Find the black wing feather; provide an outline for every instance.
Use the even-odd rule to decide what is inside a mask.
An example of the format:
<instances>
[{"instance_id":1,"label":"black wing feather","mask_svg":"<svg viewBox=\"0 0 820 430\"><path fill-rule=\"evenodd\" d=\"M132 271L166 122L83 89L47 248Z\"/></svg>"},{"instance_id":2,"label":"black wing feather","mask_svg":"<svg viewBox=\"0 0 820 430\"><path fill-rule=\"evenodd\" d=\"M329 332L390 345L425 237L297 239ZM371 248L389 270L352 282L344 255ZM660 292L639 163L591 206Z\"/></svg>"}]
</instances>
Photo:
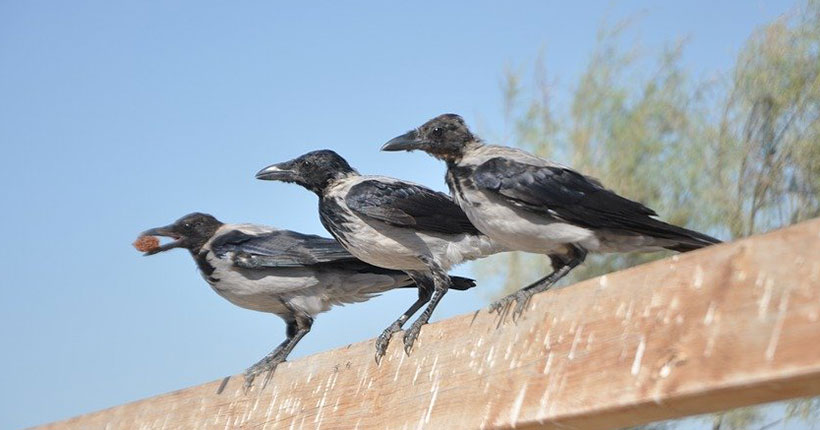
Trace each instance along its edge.
<instances>
[{"instance_id":1,"label":"black wing feather","mask_svg":"<svg viewBox=\"0 0 820 430\"><path fill-rule=\"evenodd\" d=\"M345 199L349 208L360 215L372 218L392 225L424 231L448 234L480 234L460 208L446 195L418 185L400 182L390 183L377 180L365 180L351 187Z\"/></svg>"},{"instance_id":2,"label":"black wing feather","mask_svg":"<svg viewBox=\"0 0 820 430\"><path fill-rule=\"evenodd\" d=\"M234 253L233 264L243 269L257 269L320 266L365 273L392 275L404 275L399 271L373 266L358 259L344 249L335 240L313 235L307 235L285 230L259 234L249 234L238 230L234 230L217 237L211 244L211 249L217 256L223 258L229 251ZM475 286L475 281L469 278L453 277L451 288L458 290L466 290ZM417 287L409 277L401 287Z\"/></svg>"},{"instance_id":3,"label":"black wing feather","mask_svg":"<svg viewBox=\"0 0 820 430\"><path fill-rule=\"evenodd\" d=\"M231 252L235 254L234 263L241 267L249 268L268 267L299 267L316 265L326 263L355 262L359 261L334 240L314 235L307 235L286 230L282 230L259 234L250 234L238 230L234 230L217 237L211 244L211 249L219 257L224 257L226 253Z\"/></svg>"},{"instance_id":4,"label":"black wing feather","mask_svg":"<svg viewBox=\"0 0 820 430\"><path fill-rule=\"evenodd\" d=\"M706 235L669 224L653 218L657 214L651 209L639 203L620 196L602 186L598 181L567 168L556 166L536 166L498 157L490 160L477 167L472 176L473 181L478 188L494 192L516 205L530 211L545 214L579 226L594 229L609 229L648 235L653 237L673 239L693 239L699 242L716 243L720 241Z\"/></svg>"}]
</instances>

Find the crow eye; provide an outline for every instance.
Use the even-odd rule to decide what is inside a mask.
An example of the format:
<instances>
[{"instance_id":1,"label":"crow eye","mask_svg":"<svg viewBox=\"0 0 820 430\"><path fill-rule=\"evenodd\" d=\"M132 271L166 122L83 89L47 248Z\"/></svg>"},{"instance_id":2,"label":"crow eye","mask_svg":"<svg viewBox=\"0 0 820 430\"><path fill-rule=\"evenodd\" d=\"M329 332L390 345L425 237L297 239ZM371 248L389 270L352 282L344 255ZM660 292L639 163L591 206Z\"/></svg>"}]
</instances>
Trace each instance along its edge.
<instances>
[{"instance_id":1,"label":"crow eye","mask_svg":"<svg viewBox=\"0 0 820 430\"><path fill-rule=\"evenodd\" d=\"M439 127L437 127L432 130L432 136L435 137L441 137L443 133L443 129Z\"/></svg>"},{"instance_id":2,"label":"crow eye","mask_svg":"<svg viewBox=\"0 0 820 430\"><path fill-rule=\"evenodd\" d=\"M184 223L183 227L187 229L190 229L192 226L193 225L189 222L185 222L187 223Z\"/></svg>"}]
</instances>

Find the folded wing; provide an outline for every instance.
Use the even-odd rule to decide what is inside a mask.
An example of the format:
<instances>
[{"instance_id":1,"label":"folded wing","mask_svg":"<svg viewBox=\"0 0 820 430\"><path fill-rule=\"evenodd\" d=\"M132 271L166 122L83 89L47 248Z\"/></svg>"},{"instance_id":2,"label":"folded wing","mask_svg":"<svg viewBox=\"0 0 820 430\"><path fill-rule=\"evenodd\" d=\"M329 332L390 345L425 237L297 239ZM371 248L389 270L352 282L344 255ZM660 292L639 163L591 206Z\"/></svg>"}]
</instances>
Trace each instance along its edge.
<instances>
[{"instance_id":1,"label":"folded wing","mask_svg":"<svg viewBox=\"0 0 820 430\"><path fill-rule=\"evenodd\" d=\"M349 208L360 216L372 218L398 227L410 227L416 230L447 234L480 234L460 208L446 195L418 185L399 182L384 182L376 180L367 180L352 186L345 200Z\"/></svg>"},{"instance_id":2,"label":"folded wing","mask_svg":"<svg viewBox=\"0 0 820 430\"><path fill-rule=\"evenodd\" d=\"M234 253L234 265L245 268L276 267L300 267L336 263L362 263L334 240L313 235L308 235L285 230L280 230L257 234L252 234L237 230L233 230L214 239L211 245L212 250L218 257L223 257L230 252Z\"/></svg>"},{"instance_id":3,"label":"folded wing","mask_svg":"<svg viewBox=\"0 0 820 430\"><path fill-rule=\"evenodd\" d=\"M653 216L657 215L654 211L639 203L620 196L604 187L596 180L562 166L537 166L499 157L491 159L477 167L472 176L474 184L479 188L496 195L514 205L533 212L547 215L558 220L591 229L604 229L680 241L680 245L670 249L687 250L719 242L715 238L657 220Z\"/></svg>"}]
</instances>

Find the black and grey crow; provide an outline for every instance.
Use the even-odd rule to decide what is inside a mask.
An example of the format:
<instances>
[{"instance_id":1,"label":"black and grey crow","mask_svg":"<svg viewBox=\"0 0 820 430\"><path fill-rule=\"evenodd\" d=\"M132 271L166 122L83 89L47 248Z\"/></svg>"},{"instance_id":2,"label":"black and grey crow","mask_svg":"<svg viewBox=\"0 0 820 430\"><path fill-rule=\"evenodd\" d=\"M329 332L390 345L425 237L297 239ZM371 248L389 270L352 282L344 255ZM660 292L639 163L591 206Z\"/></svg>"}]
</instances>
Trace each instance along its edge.
<instances>
[{"instance_id":1,"label":"black and grey crow","mask_svg":"<svg viewBox=\"0 0 820 430\"><path fill-rule=\"evenodd\" d=\"M266 167L256 174L257 179L294 182L314 192L319 198L319 213L322 224L353 255L364 261L377 266L406 272L419 286L419 298L409 309L383 332L376 342L376 361L383 357L392 334L400 330L409 317L429 301L428 306L404 335L405 352L409 353L422 325L426 324L437 305L448 289L458 285L446 273L453 265L505 250L471 225L464 213L448 196L419 185L384 176L362 176L334 151L320 150L305 154L295 159Z\"/></svg>"},{"instance_id":2,"label":"black and grey crow","mask_svg":"<svg viewBox=\"0 0 820 430\"><path fill-rule=\"evenodd\" d=\"M268 371L268 379L277 365L284 361L295 346L310 330L315 316L333 306L364 301L380 293L399 287L415 287L414 281L403 272L374 266L357 259L332 239L252 224L225 224L208 214L192 213L167 226L146 230L143 235L171 237L175 240L145 253L151 255L174 248L184 248L190 251L202 275L215 292L235 305L248 309L276 314L286 322L286 340L261 360L245 371L247 389L258 374ZM466 288L473 286L472 281L460 278L459 287Z\"/></svg>"},{"instance_id":3,"label":"black and grey crow","mask_svg":"<svg viewBox=\"0 0 820 430\"><path fill-rule=\"evenodd\" d=\"M670 250L684 252L721 242L712 237L658 220L654 211L639 203L625 198L606 188L598 181L566 167L538 157L520 149L485 144L469 130L460 116L453 114L443 114L407 133L390 140L381 149L385 151L421 150L447 163L446 182L455 201L479 230L501 244L511 249L548 255L554 268L552 273L525 288L494 303L490 309L504 313L513 301L517 301L513 316L520 315L533 294L546 290L584 260L588 252L614 252Z\"/></svg>"}]
</instances>

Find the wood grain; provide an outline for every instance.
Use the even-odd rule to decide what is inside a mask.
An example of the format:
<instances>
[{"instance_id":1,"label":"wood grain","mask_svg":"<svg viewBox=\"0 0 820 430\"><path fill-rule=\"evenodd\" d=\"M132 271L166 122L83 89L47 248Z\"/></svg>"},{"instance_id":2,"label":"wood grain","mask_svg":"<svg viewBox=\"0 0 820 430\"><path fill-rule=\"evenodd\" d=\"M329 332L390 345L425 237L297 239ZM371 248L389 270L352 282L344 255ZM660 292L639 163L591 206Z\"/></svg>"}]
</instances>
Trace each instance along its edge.
<instances>
[{"instance_id":1,"label":"wood grain","mask_svg":"<svg viewBox=\"0 0 820 430\"><path fill-rule=\"evenodd\" d=\"M299 359L281 366L266 389L243 394L241 377L231 377L219 395L220 380L43 426L48 429L167 429L186 428L209 429L408 429L551 428L609 429L795 397L820 394L820 220L813 220L787 229L662 260L538 295L520 321L503 320L484 310L425 326L411 356L405 356L397 335L380 367L373 361L374 343L369 341Z\"/></svg>"}]
</instances>

